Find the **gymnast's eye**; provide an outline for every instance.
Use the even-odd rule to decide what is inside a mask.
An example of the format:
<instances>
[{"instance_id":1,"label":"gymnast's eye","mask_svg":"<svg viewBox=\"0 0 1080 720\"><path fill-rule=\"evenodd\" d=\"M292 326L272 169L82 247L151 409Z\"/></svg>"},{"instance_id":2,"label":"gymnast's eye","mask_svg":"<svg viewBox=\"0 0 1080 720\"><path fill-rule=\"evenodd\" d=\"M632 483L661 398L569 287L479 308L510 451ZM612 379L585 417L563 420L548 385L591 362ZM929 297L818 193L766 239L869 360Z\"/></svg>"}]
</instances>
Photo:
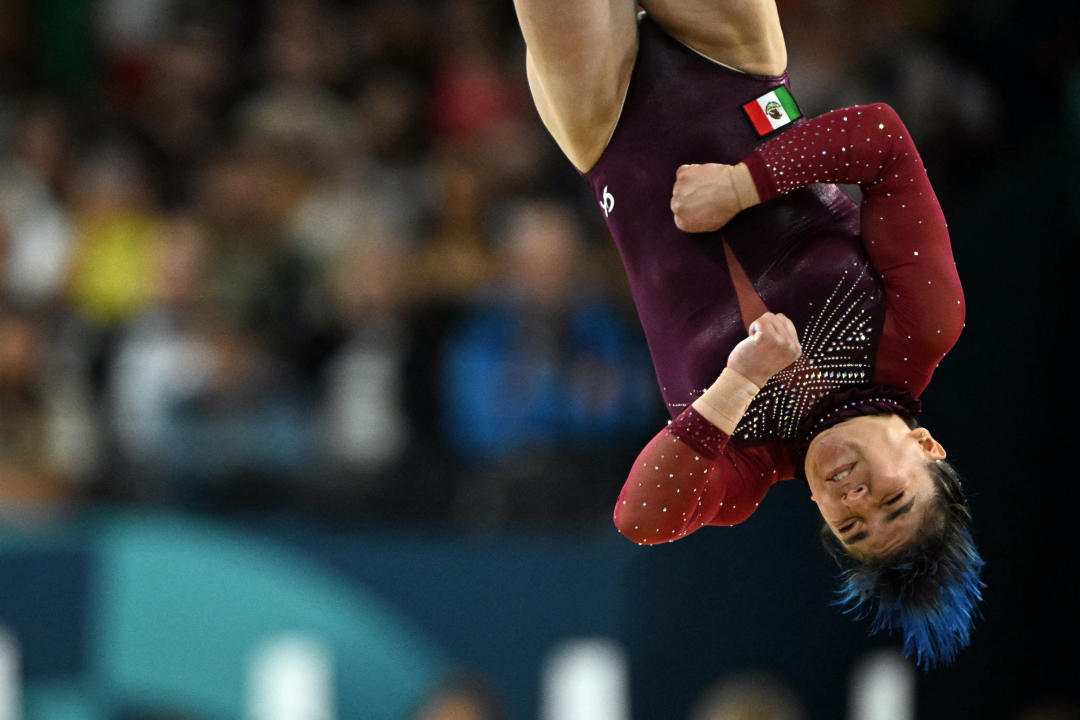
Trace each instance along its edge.
<instances>
[{"instance_id":1,"label":"gymnast's eye","mask_svg":"<svg viewBox=\"0 0 1080 720\"><path fill-rule=\"evenodd\" d=\"M898 502L903 496L905 492L901 491L891 498L886 500L883 504L887 506L892 505Z\"/></svg>"},{"instance_id":2,"label":"gymnast's eye","mask_svg":"<svg viewBox=\"0 0 1080 720\"><path fill-rule=\"evenodd\" d=\"M855 521L853 520L840 527L838 530L839 533L846 533L853 529L855 525Z\"/></svg>"}]
</instances>

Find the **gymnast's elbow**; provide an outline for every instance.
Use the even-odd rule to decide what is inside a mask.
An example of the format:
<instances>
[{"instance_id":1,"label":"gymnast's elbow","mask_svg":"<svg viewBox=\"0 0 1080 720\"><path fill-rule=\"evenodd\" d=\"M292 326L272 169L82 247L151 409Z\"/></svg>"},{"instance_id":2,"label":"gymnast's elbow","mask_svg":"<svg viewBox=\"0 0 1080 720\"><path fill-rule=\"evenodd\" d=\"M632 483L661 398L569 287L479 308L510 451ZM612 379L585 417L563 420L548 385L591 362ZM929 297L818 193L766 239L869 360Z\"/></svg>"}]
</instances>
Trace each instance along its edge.
<instances>
[{"instance_id":1,"label":"gymnast's elbow","mask_svg":"<svg viewBox=\"0 0 1080 720\"><path fill-rule=\"evenodd\" d=\"M613 512L613 519L616 529L625 537L634 541L636 532L633 528L636 523L631 511L626 506L627 501L620 497Z\"/></svg>"},{"instance_id":2,"label":"gymnast's elbow","mask_svg":"<svg viewBox=\"0 0 1080 720\"><path fill-rule=\"evenodd\" d=\"M688 532L681 523L676 521L677 513L669 513L667 508L661 508L659 512L650 511L646 500L637 507L631 507L628 499L620 498L614 512L614 523L619 532L626 538L639 545L653 545L671 542L685 536Z\"/></svg>"}]
</instances>

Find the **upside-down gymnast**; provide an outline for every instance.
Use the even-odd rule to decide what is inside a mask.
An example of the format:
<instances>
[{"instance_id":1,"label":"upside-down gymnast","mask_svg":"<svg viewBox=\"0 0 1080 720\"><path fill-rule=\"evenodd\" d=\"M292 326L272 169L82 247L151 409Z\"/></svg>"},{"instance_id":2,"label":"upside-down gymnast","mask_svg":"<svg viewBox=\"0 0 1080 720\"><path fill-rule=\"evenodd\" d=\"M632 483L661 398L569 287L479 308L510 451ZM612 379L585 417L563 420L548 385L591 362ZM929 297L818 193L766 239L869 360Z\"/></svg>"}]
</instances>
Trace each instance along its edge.
<instances>
[{"instance_id":1,"label":"upside-down gymnast","mask_svg":"<svg viewBox=\"0 0 1080 720\"><path fill-rule=\"evenodd\" d=\"M674 541L707 525L735 525L756 511L773 482L803 478L823 518L822 540L844 564L838 602L848 613L874 615L872 630L902 629L905 652L924 667L950 662L968 640L981 590L981 559L973 543L966 499L942 446L918 421L920 394L962 330L965 307L944 218L912 140L892 108L879 104L837 110L809 120L800 117L789 91L785 49L774 0L641 0L646 12L639 17L634 0L514 0L527 47L526 71L538 113L564 153L589 182L621 255L672 422L641 451L617 501L614 523L625 536L643 545ZM859 207L832 183L858 183L864 196Z\"/></svg>"}]
</instances>

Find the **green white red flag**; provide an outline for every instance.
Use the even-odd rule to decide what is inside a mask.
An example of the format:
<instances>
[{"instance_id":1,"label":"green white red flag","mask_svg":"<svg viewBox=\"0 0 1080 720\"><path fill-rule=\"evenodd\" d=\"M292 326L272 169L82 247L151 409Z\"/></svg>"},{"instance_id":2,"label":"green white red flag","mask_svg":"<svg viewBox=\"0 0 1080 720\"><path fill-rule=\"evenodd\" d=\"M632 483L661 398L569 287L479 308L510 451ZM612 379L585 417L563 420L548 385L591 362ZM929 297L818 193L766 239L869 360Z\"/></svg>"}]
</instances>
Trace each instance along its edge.
<instances>
[{"instance_id":1,"label":"green white red flag","mask_svg":"<svg viewBox=\"0 0 1080 720\"><path fill-rule=\"evenodd\" d=\"M759 134L763 136L790 123L803 115L802 114L790 93L784 86L778 86L756 99L742 106Z\"/></svg>"}]
</instances>

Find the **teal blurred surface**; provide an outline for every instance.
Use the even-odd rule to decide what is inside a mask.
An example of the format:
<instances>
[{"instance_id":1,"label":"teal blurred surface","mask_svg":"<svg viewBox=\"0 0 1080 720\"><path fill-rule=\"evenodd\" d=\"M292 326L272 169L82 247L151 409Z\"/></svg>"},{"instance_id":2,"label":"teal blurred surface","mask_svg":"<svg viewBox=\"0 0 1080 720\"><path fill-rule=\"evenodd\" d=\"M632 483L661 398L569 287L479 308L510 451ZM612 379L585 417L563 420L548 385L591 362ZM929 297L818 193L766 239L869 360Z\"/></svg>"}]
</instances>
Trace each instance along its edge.
<instances>
[{"instance_id":1,"label":"teal blurred surface","mask_svg":"<svg viewBox=\"0 0 1080 720\"><path fill-rule=\"evenodd\" d=\"M68 682L44 680L29 687L26 704L28 720L106 717L133 709L167 709L206 719L243 717L250 669L255 652L268 640L283 636L302 636L321 644L329 653L336 682L334 704L339 717L400 719L409 715L441 680L446 664L440 652L418 631L377 597L278 545L205 521L165 515L108 514L91 522L85 533L91 564L85 661L81 676ZM5 542L3 553L17 553L24 543ZM0 598L0 619L7 614Z\"/></svg>"}]
</instances>

